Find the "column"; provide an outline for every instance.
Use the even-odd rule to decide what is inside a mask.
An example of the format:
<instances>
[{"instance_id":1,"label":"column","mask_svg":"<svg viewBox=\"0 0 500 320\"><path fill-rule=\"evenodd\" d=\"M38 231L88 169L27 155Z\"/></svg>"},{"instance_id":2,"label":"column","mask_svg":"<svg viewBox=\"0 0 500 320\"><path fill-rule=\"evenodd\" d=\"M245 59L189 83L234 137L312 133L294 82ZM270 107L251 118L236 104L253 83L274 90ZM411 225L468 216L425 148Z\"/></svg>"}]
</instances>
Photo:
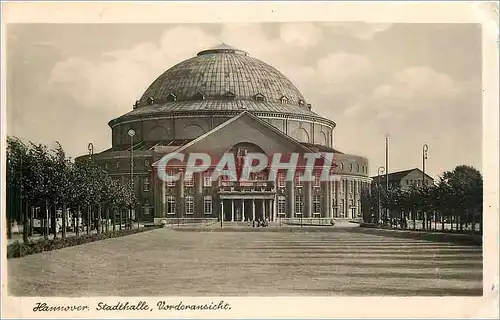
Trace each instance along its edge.
<instances>
[{"instance_id":1,"label":"column","mask_svg":"<svg viewBox=\"0 0 500 320\"><path fill-rule=\"evenodd\" d=\"M221 210L220 214L220 218L223 223L224 219L224 201L223 199L219 200L221 201L221 206L220 210Z\"/></svg>"},{"instance_id":2,"label":"column","mask_svg":"<svg viewBox=\"0 0 500 320\"><path fill-rule=\"evenodd\" d=\"M310 218L312 213L312 182L310 181L304 181L303 184L304 192L304 196L305 200L304 201L304 218Z\"/></svg>"},{"instance_id":3,"label":"column","mask_svg":"<svg viewBox=\"0 0 500 320\"><path fill-rule=\"evenodd\" d=\"M292 181L288 181L286 182L287 202L287 210L286 217L289 218L293 218L295 215L295 182L293 179Z\"/></svg>"},{"instance_id":4,"label":"column","mask_svg":"<svg viewBox=\"0 0 500 320\"><path fill-rule=\"evenodd\" d=\"M278 195L276 194L274 198L273 213L273 221L276 221L277 219L277 213L278 199Z\"/></svg>"},{"instance_id":5,"label":"column","mask_svg":"<svg viewBox=\"0 0 500 320\"><path fill-rule=\"evenodd\" d=\"M273 219L274 217L274 213L272 207L273 202L270 198L268 201L269 207L269 211L268 209L269 215L269 220L271 221L275 220Z\"/></svg>"},{"instance_id":6,"label":"column","mask_svg":"<svg viewBox=\"0 0 500 320\"><path fill-rule=\"evenodd\" d=\"M327 211L328 215L329 218L333 218L333 197L332 190L334 181L329 181L328 184L328 207Z\"/></svg>"},{"instance_id":7,"label":"column","mask_svg":"<svg viewBox=\"0 0 500 320\"><path fill-rule=\"evenodd\" d=\"M202 218L204 217L203 200L203 173L197 172L193 174L194 186L195 193L194 196L194 217Z\"/></svg>"},{"instance_id":8,"label":"column","mask_svg":"<svg viewBox=\"0 0 500 320\"><path fill-rule=\"evenodd\" d=\"M252 199L252 220L255 221L255 199Z\"/></svg>"},{"instance_id":9,"label":"column","mask_svg":"<svg viewBox=\"0 0 500 320\"><path fill-rule=\"evenodd\" d=\"M241 221L244 222L245 220L245 199L240 200L242 201L242 207L241 211L242 215Z\"/></svg>"},{"instance_id":10,"label":"column","mask_svg":"<svg viewBox=\"0 0 500 320\"><path fill-rule=\"evenodd\" d=\"M232 208L231 215L231 222L234 222L235 214L235 208L234 199L231 200L232 207L231 210Z\"/></svg>"},{"instance_id":11,"label":"column","mask_svg":"<svg viewBox=\"0 0 500 320\"><path fill-rule=\"evenodd\" d=\"M261 205L262 213L262 217L264 221L266 216L265 213L265 201L266 200L262 199Z\"/></svg>"},{"instance_id":12,"label":"column","mask_svg":"<svg viewBox=\"0 0 500 320\"><path fill-rule=\"evenodd\" d=\"M325 218L329 218L330 216L330 212L329 208L331 208L329 198L330 200L329 194L329 190L330 190L329 186L330 182L328 181L323 181L325 182L321 182L322 202L322 217Z\"/></svg>"}]
</instances>

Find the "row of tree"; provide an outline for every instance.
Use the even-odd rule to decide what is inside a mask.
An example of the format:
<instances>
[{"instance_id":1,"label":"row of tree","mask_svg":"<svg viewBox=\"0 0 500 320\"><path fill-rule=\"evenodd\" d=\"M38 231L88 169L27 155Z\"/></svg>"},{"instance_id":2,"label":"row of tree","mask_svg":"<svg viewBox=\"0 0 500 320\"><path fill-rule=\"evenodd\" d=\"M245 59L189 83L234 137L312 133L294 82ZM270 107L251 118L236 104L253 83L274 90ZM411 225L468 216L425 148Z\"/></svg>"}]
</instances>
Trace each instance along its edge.
<instances>
[{"instance_id":1,"label":"row of tree","mask_svg":"<svg viewBox=\"0 0 500 320\"><path fill-rule=\"evenodd\" d=\"M421 229L427 230L439 228L445 230L445 223L451 224L451 228L458 231L469 230L482 232L482 222L483 180L480 172L472 167L463 165L457 167L452 171L447 171L442 174L436 184L419 186L410 186L409 188L393 187L386 190L384 186L373 185L371 190L363 193L362 198L364 217L364 222L382 223L403 228L409 228L408 222L412 222L411 229L416 229L417 221L421 222ZM476 230L476 224L480 225ZM436 227L439 221L440 226Z\"/></svg>"},{"instance_id":2,"label":"row of tree","mask_svg":"<svg viewBox=\"0 0 500 320\"><path fill-rule=\"evenodd\" d=\"M16 137L7 137L7 164L6 168L7 190L7 204L8 236L11 232L10 227L13 220L22 221L23 227L23 240L27 241L33 227L33 214L35 208L44 209L45 216L39 220L43 223L43 234L47 239L50 231L57 237L56 219L58 211L62 219L62 237L65 237L68 224L67 217L73 217L76 224L75 230L78 236L80 219L85 222L88 234L92 222L95 221L93 228L102 233L104 228L101 224L104 210L107 222L111 218L115 229L115 212L119 211L119 218L122 219L122 212L127 212L124 217L127 227L131 228L132 208L138 202L131 186L122 181L113 179L101 168L95 164L90 156L75 162L68 157L59 142L55 148L51 149L44 145L31 143L26 144ZM51 227L49 231L49 218Z\"/></svg>"}]
</instances>

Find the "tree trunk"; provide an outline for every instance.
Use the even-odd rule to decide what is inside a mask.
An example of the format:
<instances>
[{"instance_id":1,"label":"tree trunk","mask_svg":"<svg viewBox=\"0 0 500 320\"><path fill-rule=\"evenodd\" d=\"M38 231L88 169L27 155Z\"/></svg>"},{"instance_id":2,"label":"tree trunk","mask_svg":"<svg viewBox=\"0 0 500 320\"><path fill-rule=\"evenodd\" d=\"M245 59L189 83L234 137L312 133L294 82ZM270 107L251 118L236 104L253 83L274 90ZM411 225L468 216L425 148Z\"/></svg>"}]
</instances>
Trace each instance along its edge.
<instances>
[{"instance_id":1,"label":"tree trunk","mask_svg":"<svg viewBox=\"0 0 500 320\"><path fill-rule=\"evenodd\" d=\"M426 229L426 225L427 221L426 220L426 216L425 212L422 211L421 213L422 215L422 230L425 230Z\"/></svg>"},{"instance_id":2,"label":"tree trunk","mask_svg":"<svg viewBox=\"0 0 500 320\"><path fill-rule=\"evenodd\" d=\"M475 211L473 211L471 219L471 233L474 233L475 231Z\"/></svg>"},{"instance_id":3,"label":"tree trunk","mask_svg":"<svg viewBox=\"0 0 500 320\"><path fill-rule=\"evenodd\" d=\"M414 207L413 210L411 212L413 223L413 230L416 230L416 212Z\"/></svg>"},{"instance_id":4,"label":"tree trunk","mask_svg":"<svg viewBox=\"0 0 500 320\"><path fill-rule=\"evenodd\" d=\"M116 208L112 207L112 214L111 212L112 216L111 215L112 222L112 229L114 233L116 230Z\"/></svg>"},{"instance_id":5,"label":"tree trunk","mask_svg":"<svg viewBox=\"0 0 500 320\"><path fill-rule=\"evenodd\" d=\"M56 239L57 237L57 202L54 201L53 204L53 214L51 218L51 226L52 232L54 236L53 239Z\"/></svg>"},{"instance_id":6,"label":"tree trunk","mask_svg":"<svg viewBox=\"0 0 500 320\"><path fill-rule=\"evenodd\" d=\"M12 237L12 222L9 216L7 219L7 239L11 239Z\"/></svg>"},{"instance_id":7,"label":"tree trunk","mask_svg":"<svg viewBox=\"0 0 500 320\"><path fill-rule=\"evenodd\" d=\"M123 209L121 206L119 209L119 229L120 231L122 230L123 216L122 218L123 213Z\"/></svg>"},{"instance_id":8,"label":"tree trunk","mask_svg":"<svg viewBox=\"0 0 500 320\"><path fill-rule=\"evenodd\" d=\"M77 210L77 212L75 224L75 232L76 236L79 236L80 221L81 211L81 207L82 206L78 205Z\"/></svg>"},{"instance_id":9,"label":"tree trunk","mask_svg":"<svg viewBox=\"0 0 500 320\"><path fill-rule=\"evenodd\" d=\"M91 216L90 211L91 213L91 209L90 205L88 206L87 207L87 213L86 226L86 230L87 236L90 232L90 226Z\"/></svg>"},{"instance_id":10,"label":"tree trunk","mask_svg":"<svg viewBox=\"0 0 500 320\"><path fill-rule=\"evenodd\" d=\"M67 226L66 215L66 204L64 201L62 204L62 238L66 238L66 230Z\"/></svg>"},{"instance_id":11,"label":"tree trunk","mask_svg":"<svg viewBox=\"0 0 500 320\"><path fill-rule=\"evenodd\" d=\"M46 212L44 222L44 239L48 239L49 231L49 205L47 199L45 202L45 206Z\"/></svg>"},{"instance_id":12,"label":"tree trunk","mask_svg":"<svg viewBox=\"0 0 500 320\"><path fill-rule=\"evenodd\" d=\"M28 219L29 203L27 199L25 202L25 209L23 212L23 242L28 242L28 227L29 229L28 223Z\"/></svg>"},{"instance_id":13,"label":"tree trunk","mask_svg":"<svg viewBox=\"0 0 500 320\"><path fill-rule=\"evenodd\" d=\"M109 225L110 211L110 207L108 206L106 206L106 226L105 231L108 232L109 230Z\"/></svg>"},{"instance_id":14,"label":"tree trunk","mask_svg":"<svg viewBox=\"0 0 500 320\"><path fill-rule=\"evenodd\" d=\"M32 205L30 212L29 211L30 216L29 229L29 237L32 237L33 235L33 223L35 207L33 206Z\"/></svg>"},{"instance_id":15,"label":"tree trunk","mask_svg":"<svg viewBox=\"0 0 500 320\"><path fill-rule=\"evenodd\" d=\"M101 205L100 202L97 206L97 217L95 225L97 234L101 233Z\"/></svg>"}]
</instances>

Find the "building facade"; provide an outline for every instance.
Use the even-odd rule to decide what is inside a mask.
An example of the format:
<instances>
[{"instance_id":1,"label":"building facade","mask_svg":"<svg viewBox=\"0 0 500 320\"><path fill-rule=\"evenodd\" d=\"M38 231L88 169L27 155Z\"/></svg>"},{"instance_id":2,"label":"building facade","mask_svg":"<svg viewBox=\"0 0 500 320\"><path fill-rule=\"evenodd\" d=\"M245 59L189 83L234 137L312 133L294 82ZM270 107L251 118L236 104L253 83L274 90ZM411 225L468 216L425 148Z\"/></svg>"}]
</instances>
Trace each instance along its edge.
<instances>
[{"instance_id":1,"label":"building facade","mask_svg":"<svg viewBox=\"0 0 500 320\"><path fill-rule=\"evenodd\" d=\"M137 217L142 220L158 222L170 218L223 219L227 221L242 221L263 218L274 220L280 218L355 218L361 216L361 190L370 186L371 181L368 170L368 159L343 153L334 148L334 122L317 114L291 81L270 65L251 57L246 52L224 45L201 51L196 56L181 62L167 70L154 81L134 105L131 111L109 122L112 132L112 147L94 156L94 161L100 165L114 178L129 183L131 177L140 204L135 209ZM266 172L255 176L243 183L231 182L223 177L217 181L210 181L207 173L187 177L183 173L178 181L160 181L154 167L162 157L172 152L193 153L207 153L216 158L229 151L235 155L248 152L260 152L270 156L275 153L293 153L327 152L334 153L336 182L302 181L299 173L294 181L285 181L279 173L272 182L267 181ZM130 129L135 133L131 138Z\"/></svg>"},{"instance_id":2,"label":"building facade","mask_svg":"<svg viewBox=\"0 0 500 320\"><path fill-rule=\"evenodd\" d=\"M414 169L410 169L391 173L387 175L383 174L384 175L376 176L372 177L372 182L374 186L380 184L385 188L387 181L387 176L389 181L389 187L391 188L398 187L404 190L409 188L413 186L418 187L422 186L422 184L429 185L435 184L433 178L428 175L423 173L423 171L417 168L412 168Z\"/></svg>"}]
</instances>

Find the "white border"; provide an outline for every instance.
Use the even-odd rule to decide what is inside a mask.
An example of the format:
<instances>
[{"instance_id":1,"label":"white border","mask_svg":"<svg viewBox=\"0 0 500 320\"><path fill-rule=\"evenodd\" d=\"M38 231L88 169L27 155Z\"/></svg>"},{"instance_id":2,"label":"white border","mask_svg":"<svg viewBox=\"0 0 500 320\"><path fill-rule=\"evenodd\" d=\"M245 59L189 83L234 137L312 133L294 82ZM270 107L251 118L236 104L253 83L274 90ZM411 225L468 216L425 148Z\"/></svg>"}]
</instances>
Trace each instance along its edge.
<instances>
[{"instance_id":1,"label":"white border","mask_svg":"<svg viewBox=\"0 0 500 320\"><path fill-rule=\"evenodd\" d=\"M379 297L349 298L321 298L287 297L261 298L238 297L222 299L231 303L232 310L225 312L185 312L117 313L109 314L55 313L45 314L32 312L30 306L39 301L61 304L68 303L90 303L104 300L108 303L124 299L110 297L97 299L91 298L78 299L62 298L16 298L6 296L6 262L4 253L2 257L2 317L33 318L79 317L150 318L180 317L199 318L321 318L334 317L338 318L357 317L384 318L388 317L493 318L498 315L498 202L499 152L498 125L498 30L498 10L494 12L495 3L450 2L344 2L340 3L328 2L216 2L165 3L99 2L51 3L47 2L25 3L2 3L2 57L5 57L4 42L5 23L31 23L35 22L66 23L134 23L215 22L312 21L347 21L425 23L481 23L483 28L483 157L484 191L484 296L475 298L383 298ZM5 107L5 72L2 73L2 141L5 141L6 116ZM182 300L189 303L206 302L209 298L164 298L173 302ZM5 184L5 154L2 142L1 184ZM155 305L156 298L129 298L129 300L143 300ZM5 197L3 192L1 212L5 211ZM5 228L2 228L2 239L6 239ZM5 71L5 59L2 59L2 71ZM2 214L2 226L5 218Z\"/></svg>"}]
</instances>

